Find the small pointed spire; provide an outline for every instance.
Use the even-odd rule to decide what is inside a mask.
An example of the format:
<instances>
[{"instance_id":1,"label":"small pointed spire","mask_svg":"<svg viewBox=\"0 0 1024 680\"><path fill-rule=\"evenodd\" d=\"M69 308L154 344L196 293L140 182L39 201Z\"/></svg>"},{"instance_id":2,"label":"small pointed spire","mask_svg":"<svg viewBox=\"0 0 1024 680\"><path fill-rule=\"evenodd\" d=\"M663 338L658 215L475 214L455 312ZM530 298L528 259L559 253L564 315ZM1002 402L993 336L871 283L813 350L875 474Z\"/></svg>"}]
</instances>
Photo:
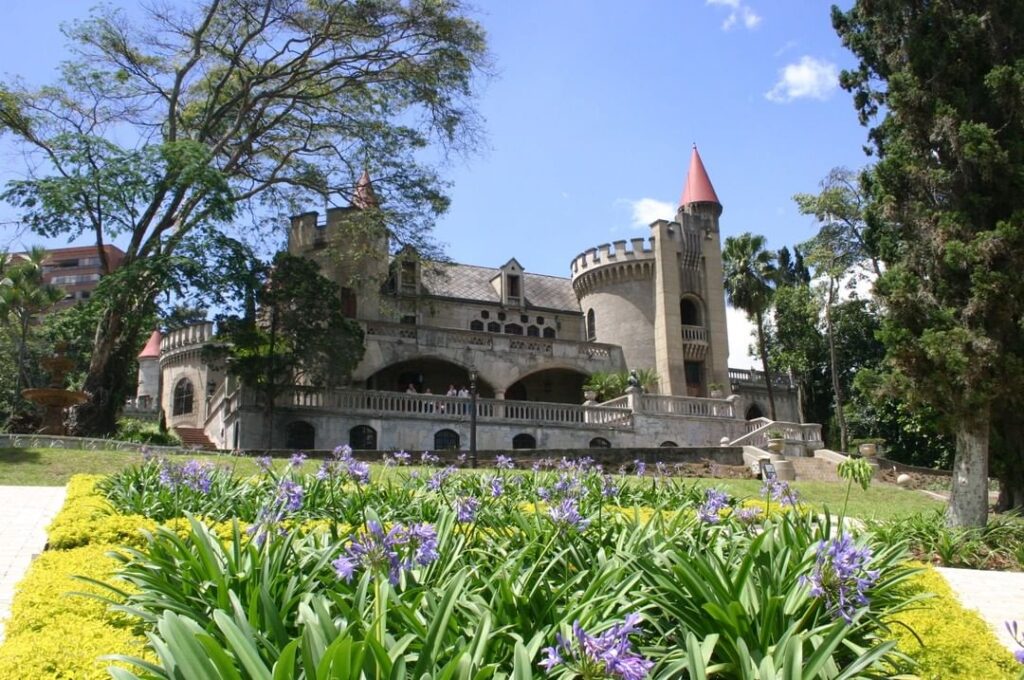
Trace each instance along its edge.
<instances>
[{"instance_id":1,"label":"small pointed spire","mask_svg":"<svg viewBox=\"0 0 1024 680\"><path fill-rule=\"evenodd\" d=\"M361 209L375 208L379 207L379 202L375 193L368 171L364 169L362 174L357 182L351 205L356 208Z\"/></svg>"},{"instance_id":2,"label":"small pointed spire","mask_svg":"<svg viewBox=\"0 0 1024 680\"><path fill-rule=\"evenodd\" d=\"M139 359L148 358L159 358L160 352L160 345L162 338L161 330L156 329L152 333L143 349L138 356Z\"/></svg>"},{"instance_id":3,"label":"small pointed spire","mask_svg":"<svg viewBox=\"0 0 1024 680\"><path fill-rule=\"evenodd\" d=\"M722 206L709 178L695 144L694 143L687 176L682 195L680 205L703 202L716 204Z\"/></svg>"}]
</instances>

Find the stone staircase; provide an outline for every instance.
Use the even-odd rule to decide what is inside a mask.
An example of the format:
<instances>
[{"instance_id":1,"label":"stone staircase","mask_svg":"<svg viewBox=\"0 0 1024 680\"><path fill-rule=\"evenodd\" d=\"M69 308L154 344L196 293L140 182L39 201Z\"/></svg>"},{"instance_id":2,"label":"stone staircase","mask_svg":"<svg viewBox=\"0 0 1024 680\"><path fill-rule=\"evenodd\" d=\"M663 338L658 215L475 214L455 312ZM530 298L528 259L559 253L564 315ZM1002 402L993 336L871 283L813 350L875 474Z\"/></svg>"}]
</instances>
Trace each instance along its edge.
<instances>
[{"instance_id":1,"label":"stone staircase","mask_svg":"<svg viewBox=\"0 0 1024 680\"><path fill-rule=\"evenodd\" d=\"M208 438L203 430L199 428L179 427L175 427L174 430L182 442L183 446L195 449L211 450L215 450L214 446Z\"/></svg>"}]
</instances>

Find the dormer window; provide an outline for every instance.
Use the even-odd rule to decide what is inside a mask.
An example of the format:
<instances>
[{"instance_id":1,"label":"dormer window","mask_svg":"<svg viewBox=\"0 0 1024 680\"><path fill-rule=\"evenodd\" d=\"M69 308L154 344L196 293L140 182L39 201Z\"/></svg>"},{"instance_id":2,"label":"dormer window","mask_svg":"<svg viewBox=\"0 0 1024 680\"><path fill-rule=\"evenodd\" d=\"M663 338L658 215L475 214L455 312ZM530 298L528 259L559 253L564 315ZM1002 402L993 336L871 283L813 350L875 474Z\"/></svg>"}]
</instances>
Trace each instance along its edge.
<instances>
[{"instance_id":1,"label":"dormer window","mask_svg":"<svg viewBox=\"0 0 1024 680\"><path fill-rule=\"evenodd\" d=\"M522 307L525 303L524 279L522 266L513 258L500 267L497 275L492 278L490 282L495 291L500 295L502 306Z\"/></svg>"},{"instance_id":2,"label":"dormer window","mask_svg":"<svg viewBox=\"0 0 1024 680\"><path fill-rule=\"evenodd\" d=\"M399 282L400 292L414 294L417 292L417 269L415 261L402 261L399 276Z\"/></svg>"},{"instance_id":3,"label":"dormer window","mask_svg":"<svg viewBox=\"0 0 1024 680\"><path fill-rule=\"evenodd\" d=\"M517 275L507 275L506 278L508 303L511 304L517 305L521 303L521 277Z\"/></svg>"}]
</instances>

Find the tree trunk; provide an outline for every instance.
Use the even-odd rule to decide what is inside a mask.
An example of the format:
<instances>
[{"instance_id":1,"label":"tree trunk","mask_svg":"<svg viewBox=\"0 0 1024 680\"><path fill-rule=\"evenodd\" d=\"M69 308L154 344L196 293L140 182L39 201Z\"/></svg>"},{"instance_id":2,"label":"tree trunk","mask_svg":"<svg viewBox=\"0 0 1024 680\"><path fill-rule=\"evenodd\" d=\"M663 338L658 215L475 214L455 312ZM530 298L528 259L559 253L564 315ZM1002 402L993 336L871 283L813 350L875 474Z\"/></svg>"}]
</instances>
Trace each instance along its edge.
<instances>
[{"instance_id":1,"label":"tree trunk","mask_svg":"<svg viewBox=\"0 0 1024 680\"><path fill-rule=\"evenodd\" d=\"M831 315L832 303L834 295L833 290L834 282L830 279L828 297L825 302L825 309L826 327L829 349L831 374L837 422L840 430L840 449L845 455L848 445L848 431L844 411L844 403L841 383L839 379L837 352Z\"/></svg>"},{"instance_id":2,"label":"tree trunk","mask_svg":"<svg viewBox=\"0 0 1024 680\"><path fill-rule=\"evenodd\" d=\"M71 433L78 436L103 436L112 434L116 431L118 414L126 398L130 396L132 384L130 373L140 347L140 328L150 317L140 311L111 304L104 312L97 327L89 369L82 390L90 397L88 401L75 409L71 425Z\"/></svg>"},{"instance_id":3,"label":"tree trunk","mask_svg":"<svg viewBox=\"0 0 1024 680\"><path fill-rule=\"evenodd\" d=\"M956 449L953 466L951 495L946 513L946 524L952 527L984 527L987 521L988 509L988 460L990 433L990 406L980 407L974 418L963 420L956 434Z\"/></svg>"},{"instance_id":4,"label":"tree trunk","mask_svg":"<svg viewBox=\"0 0 1024 680\"><path fill-rule=\"evenodd\" d=\"M756 318L758 337L758 345L764 371L765 382L769 403L770 417L773 421L777 420L775 401L768 361L767 349L764 338L763 315L757 312Z\"/></svg>"}]
</instances>

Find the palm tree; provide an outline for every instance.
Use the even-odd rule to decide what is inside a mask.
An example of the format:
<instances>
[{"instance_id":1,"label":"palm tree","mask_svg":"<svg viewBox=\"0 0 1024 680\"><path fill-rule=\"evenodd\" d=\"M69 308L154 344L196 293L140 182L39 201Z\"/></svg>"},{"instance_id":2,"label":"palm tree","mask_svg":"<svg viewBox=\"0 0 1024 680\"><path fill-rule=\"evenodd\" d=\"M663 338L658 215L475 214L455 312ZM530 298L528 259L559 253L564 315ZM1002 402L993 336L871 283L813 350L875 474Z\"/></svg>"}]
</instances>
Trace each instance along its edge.
<instances>
[{"instance_id":1,"label":"palm tree","mask_svg":"<svg viewBox=\"0 0 1024 680\"><path fill-rule=\"evenodd\" d=\"M18 376L15 388L19 394L21 388L28 385L28 371L27 348L30 325L35 317L47 310L64 297L64 291L43 281L43 262L46 256L45 250L37 247L32 249L21 259L8 259L2 270L3 276L0 282L0 324L12 325L18 348Z\"/></svg>"},{"instance_id":2,"label":"palm tree","mask_svg":"<svg viewBox=\"0 0 1024 680\"><path fill-rule=\"evenodd\" d=\"M766 237L745 232L739 236L726 238L723 253L723 266L724 286L730 305L743 311L756 323L758 349L763 365L771 419L776 421L776 411L765 340L764 316L771 306L774 294L774 283L776 275L775 255L765 249Z\"/></svg>"}]
</instances>

